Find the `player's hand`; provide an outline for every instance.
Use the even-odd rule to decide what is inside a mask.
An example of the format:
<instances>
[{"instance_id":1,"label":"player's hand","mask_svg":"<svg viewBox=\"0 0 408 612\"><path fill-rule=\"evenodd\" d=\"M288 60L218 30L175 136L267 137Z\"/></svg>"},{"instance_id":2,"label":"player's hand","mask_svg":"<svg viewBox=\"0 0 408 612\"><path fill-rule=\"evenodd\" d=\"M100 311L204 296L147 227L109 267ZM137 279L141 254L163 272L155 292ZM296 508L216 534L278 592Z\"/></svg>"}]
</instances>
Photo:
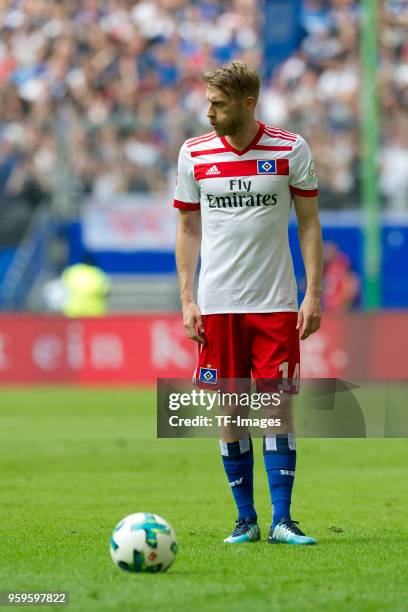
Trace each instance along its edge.
<instances>
[{"instance_id":1,"label":"player's hand","mask_svg":"<svg viewBox=\"0 0 408 612\"><path fill-rule=\"evenodd\" d=\"M299 331L299 335L301 340L305 339L315 332L320 328L321 316L321 306L320 297L310 295L306 294L299 310L297 324L297 328Z\"/></svg>"},{"instance_id":2,"label":"player's hand","mask_svg":"<svg viewBox=\"0 0 408 612\"><path fill-rule=\"evenodd\" d=\"M183 320L184 326L189 337L193 340L202 344L206 343L205 342L204 335L204 326L200 309L194 302L184 303L182 308L183 312Z\"/></svg>"}]
</instances>

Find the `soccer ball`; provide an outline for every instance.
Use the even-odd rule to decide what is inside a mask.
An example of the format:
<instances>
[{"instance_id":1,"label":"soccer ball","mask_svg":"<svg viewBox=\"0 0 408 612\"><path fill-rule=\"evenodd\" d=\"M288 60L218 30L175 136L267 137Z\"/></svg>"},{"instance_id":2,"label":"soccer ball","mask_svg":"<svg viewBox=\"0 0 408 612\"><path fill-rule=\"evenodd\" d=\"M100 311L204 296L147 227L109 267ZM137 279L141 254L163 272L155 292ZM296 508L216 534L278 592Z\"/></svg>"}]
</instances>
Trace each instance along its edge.
<instances>
[{"instance_id":1,"label":"soccer ball","mask_svg":"<svg viewBox=\"0 0 408 612\"><path fill-rule=\"evenodd\" d=\"M153 573L166 571L174 561L177 551L177 545L175 533L167 521L158 515L140 512L126 517L118 523L113 532L110 542L110 551L113 562L120 568L129 572L138 573L142 572Z\"/></svg>"}]
</instances>

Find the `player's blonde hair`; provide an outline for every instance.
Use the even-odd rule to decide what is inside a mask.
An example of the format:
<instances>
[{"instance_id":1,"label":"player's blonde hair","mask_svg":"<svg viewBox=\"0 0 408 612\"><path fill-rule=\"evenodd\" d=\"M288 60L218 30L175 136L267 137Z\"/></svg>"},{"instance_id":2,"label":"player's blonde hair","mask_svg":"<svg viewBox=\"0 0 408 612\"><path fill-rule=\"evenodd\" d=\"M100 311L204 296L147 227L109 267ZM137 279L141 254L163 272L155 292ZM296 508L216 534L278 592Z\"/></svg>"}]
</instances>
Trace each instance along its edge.
<instances>
[{"instance_id":1,"label":"player's blonde hair","mask_svg":"<svg viewBox=\"0 0 408 612\"><path fill-rule=\"evenodd\" d=\"M207 86L215 87L219 89L231 99L235 97L240 97L253 96L257 102L261 84L260 77L255 69L244 62L239 60L233 60L213 70L208 71L203 74L203 79Z\"/></svg>"}]
</instances>

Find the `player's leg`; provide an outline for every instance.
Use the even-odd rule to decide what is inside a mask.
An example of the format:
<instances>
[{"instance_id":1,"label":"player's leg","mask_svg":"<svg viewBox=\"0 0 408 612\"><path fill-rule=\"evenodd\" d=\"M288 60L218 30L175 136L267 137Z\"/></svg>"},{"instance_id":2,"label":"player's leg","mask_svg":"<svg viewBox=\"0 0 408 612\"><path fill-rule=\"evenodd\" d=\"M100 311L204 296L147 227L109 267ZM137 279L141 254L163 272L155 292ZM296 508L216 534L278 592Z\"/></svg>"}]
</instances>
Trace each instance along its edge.
<instances>
[{"instance_id":1,"label":"player's leg","mask_svg":"<svg viewBox=\"0 0 408 612\"><path fill-rule=\"evenodd\" d=\"M234 529L231 535L223 541L227 543L237 543L254 541L260 539L260 532L257 522L257 516L254 505L253 484L253 464L254 466L252 441L248 433L247 436L237 441L229 442L220 439L221 453L224 467L233 496L237 507L238 515Z\"/></svg>"},{"instance_id":2,"label":"player's leg","mask_svg":"<svg viewBox=\"0 0 408 612\"><path fill-rule=\"evenodd\" d=\"M203 315L205 345L199 349L199 360L196 372L197 383L208 388L219 388L220 380L222 389L234 390L233 386L226 388L226 380L250 379L250 365L249 352L246 348L247 342L246 331L241 324L242 316L227 314ZM237 508L238 516L234 531L225 541L229 543L247 542L259 539L260 535L257 523L257 516L254 505L253 484L253 451L251 439L247 431L236 432L223 428L221 434L220 447L223 464L231 491ZM206 371L211 371L215 381L211 384L206 383Z\"/></svg>"},{"instance_id":3,"label":"player's leg","mask_svg":"<svg viewBox=\"0 0 408 612\"><path fill-rule=\"evenodd\" d=\"M272 523L268 539L270 543L281 542L297 544L311 544L316 542L313 538L307 538L299 529L292 519L290 510L296 465L296 443L294 429L290 426L285 428L283 433L268 433L264 438L263 447L264 459L273 510ZM298 330L296 330L297 312L283 312L281 313L256 314L250 315L252 338L252 375L257 380L261 380L267 388L267 379L294 378L299 376L299 367L300 355ZM287 424L292 424L290 398L287 398L281 409L288 412L282 420Z\"/></svg>"}]
</instances>

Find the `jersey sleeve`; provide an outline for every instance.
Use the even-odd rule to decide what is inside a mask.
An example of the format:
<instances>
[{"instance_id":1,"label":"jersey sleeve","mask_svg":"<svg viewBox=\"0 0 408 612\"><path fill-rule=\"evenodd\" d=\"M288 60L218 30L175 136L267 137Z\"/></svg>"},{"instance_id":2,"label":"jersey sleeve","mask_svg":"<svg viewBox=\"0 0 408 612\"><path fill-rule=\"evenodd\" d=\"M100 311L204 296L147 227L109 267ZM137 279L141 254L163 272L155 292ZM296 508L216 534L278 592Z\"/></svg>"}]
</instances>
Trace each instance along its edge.
<instances>
[{"instance_id":1,"label":"jersey sleeve","mask_svg":"<svg viewBox=\"0 0 408 612\"><path fill-rule=\"evenodd\" d=\"M199 186L194 176L194 167L190 153L185 142L180 150L178 161L177 180L173 205L176 208L183 210L200 210L200 193Z\"/></svg>"},{"instance_id":2,"label":"jersey sleeve","mask_svg":"<svg viewBox=\"0 0 408 612\"><path fill-rule=\"evenodd\" d=\"M318 196L318 188L317 179L314 167L314 161L311 152L307 143L300 135L293 149L293 156L291 162L289 186L292 194L307 197Z\"/></svg>"}]
</instances>

